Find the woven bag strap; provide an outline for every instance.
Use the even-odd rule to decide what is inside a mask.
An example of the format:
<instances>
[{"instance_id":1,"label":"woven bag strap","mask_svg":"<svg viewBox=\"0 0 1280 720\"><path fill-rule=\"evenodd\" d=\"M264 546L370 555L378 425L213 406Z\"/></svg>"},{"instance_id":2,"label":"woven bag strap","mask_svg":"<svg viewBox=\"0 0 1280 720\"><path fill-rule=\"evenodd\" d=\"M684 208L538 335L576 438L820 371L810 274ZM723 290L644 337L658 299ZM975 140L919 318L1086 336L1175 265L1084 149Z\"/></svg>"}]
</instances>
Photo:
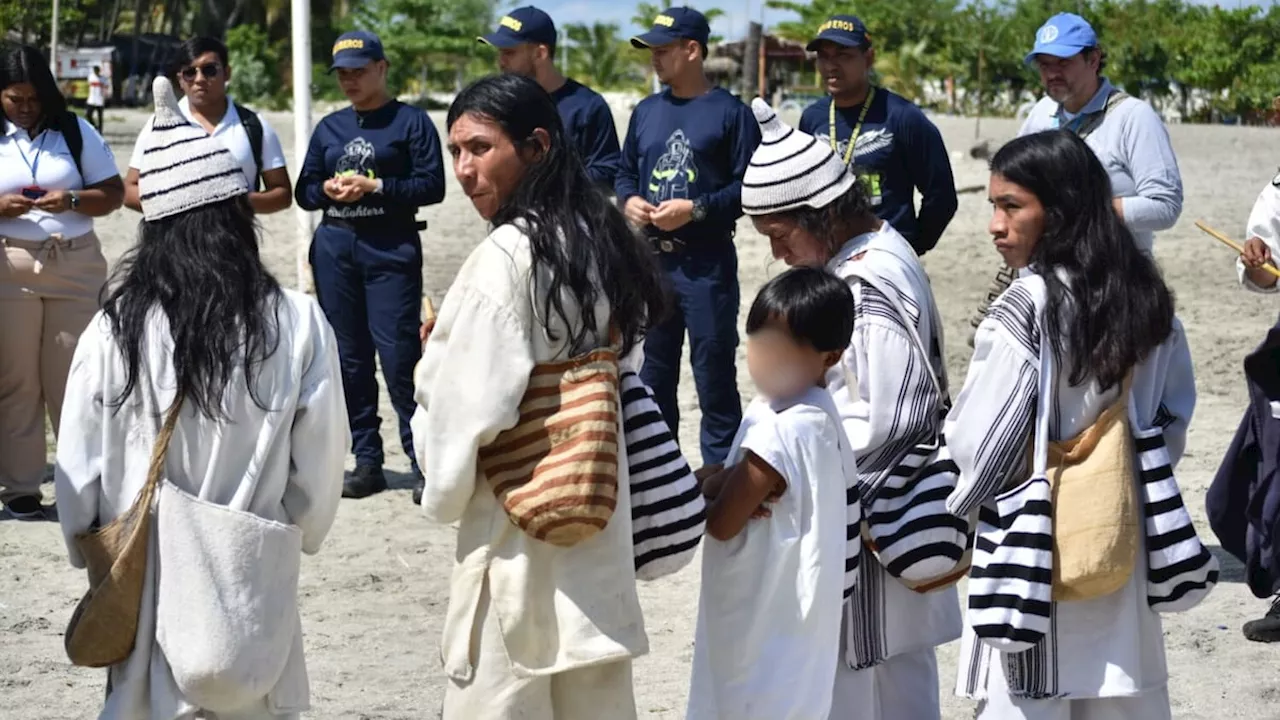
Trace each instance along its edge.
<instances>
[{"instance_id":1,"label":"woven bag strap","mask_svg":"<svg viewBox=\"0 0 1280 720\"><path fill-rule=\"evenodd\" d=\"M163 425L154 446L146 481L139 497L141 507L149 509L156 490L164 473L164 466L171 440L179 418L182 404L182 398L180 394L175 398L168 411Z\"/></svg>"}]
</instances>

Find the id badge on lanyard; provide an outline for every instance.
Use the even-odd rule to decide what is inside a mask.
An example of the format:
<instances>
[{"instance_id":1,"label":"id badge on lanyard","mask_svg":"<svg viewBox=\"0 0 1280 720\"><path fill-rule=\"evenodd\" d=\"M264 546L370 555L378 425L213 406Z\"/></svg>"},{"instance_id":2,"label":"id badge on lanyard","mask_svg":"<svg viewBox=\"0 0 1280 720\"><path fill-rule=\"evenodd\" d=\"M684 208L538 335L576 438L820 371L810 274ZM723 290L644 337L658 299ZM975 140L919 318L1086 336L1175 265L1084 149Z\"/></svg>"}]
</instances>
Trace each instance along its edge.
<instances>
[{"instance_id":1,"label":"id badge on lanyard","mask_svg":"<svg viewBox=\"0 0 1280 720\"><path fill-rule=\"evenodd\" d=\"M30 171L32 180L30 185L26 186L21 189L22 196L28 199L37 200L47 194L47 190L38 186L37 174L41 153L45 140L48 136L48 131L41 132L39 145L34 147L33 159L29 160L19 145L17 149L22 159Z\"/></svg>"}]
</instances>

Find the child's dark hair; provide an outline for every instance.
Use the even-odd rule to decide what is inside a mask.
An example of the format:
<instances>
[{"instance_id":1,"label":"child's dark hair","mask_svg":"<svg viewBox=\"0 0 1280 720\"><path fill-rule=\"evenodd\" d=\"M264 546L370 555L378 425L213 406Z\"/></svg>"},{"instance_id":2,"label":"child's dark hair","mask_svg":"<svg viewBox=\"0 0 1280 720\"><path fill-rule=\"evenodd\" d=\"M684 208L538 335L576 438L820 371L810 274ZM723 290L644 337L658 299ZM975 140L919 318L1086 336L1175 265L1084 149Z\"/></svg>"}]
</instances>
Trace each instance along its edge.
<instances>
[{"instance_id":1,"label":"child's dark hair","mask_svg":"<svg viewBox=\"0 0 1280 720\"><path fill-rule=\"evenodd\" d=\"M746 323L746 332L750 336L767 326L771 319L777 318L785 321L793 337L821 352L843 351L849 346L853 330L855 310L852 292L844 281L821 268L800 267L791 269L772 279L761 288L749 312Z\"/></svg>"}]
</instances>

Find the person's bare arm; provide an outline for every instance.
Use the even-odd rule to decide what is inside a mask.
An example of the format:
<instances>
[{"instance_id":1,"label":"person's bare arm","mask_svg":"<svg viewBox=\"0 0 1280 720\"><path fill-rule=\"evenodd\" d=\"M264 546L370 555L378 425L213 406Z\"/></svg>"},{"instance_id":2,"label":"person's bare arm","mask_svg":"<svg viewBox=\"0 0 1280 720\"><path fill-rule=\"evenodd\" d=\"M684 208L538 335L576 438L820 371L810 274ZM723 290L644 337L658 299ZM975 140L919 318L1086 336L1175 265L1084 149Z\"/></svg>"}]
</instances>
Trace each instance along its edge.
<instances>
[{"instance_id":1,"label":"person's bare arm","mask_svg":"<svg viewBox=\"0 0 1280 720\"><path fill-rule=\"evenodd\" d=\"M753 452L747 451L743 460L727 472L717 493L709 505L707 512L706 531L717 540L726 541L738 535L766 500L785 491L787 486L786 481L778 471Z\"/></svg>"},{"instance_id":2,"label":"person's bare arm","mask_svg":"<svg viewBox=\"0 0 1280 720\"><path fill-rule=\"evenodd\" d=\"M138 169L130 167L124 179L124 206L136 211L142 212L139 190L139 173Z\"/></svg>"},{"instance_id":3,"label":"person's bare arm","mask_svg":"<svg viewBox=\"0 0 1280 720\"><path fill-rule=\"evenodd\" d=\"M292 196L293 192L289 175L286 166L262 172L263 188L262 192L251 192L249 196L250 205L257 214L268 214L277 212L287 209L292 203Z\"/></svg>"}]
</instances>

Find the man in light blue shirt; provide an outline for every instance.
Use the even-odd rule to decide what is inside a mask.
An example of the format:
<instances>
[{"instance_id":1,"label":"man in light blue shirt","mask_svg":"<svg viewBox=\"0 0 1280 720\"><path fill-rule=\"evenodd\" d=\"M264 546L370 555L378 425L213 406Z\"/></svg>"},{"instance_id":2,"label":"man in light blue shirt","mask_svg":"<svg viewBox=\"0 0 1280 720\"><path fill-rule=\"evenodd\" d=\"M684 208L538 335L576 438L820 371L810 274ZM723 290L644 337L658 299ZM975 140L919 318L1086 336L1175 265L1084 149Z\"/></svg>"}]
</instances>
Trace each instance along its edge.
<instances>
[{"instance_id":1,"label":"man in light blue shirt","mask_svg":"<svg viewBox=\"0 0 1280 720\"><path fill-rule=\"evenodd\" d=\"M1181 213L1183 193L1180 173L1167 129L1158 113L1146 102L1123 93L1101 75L1107 60L1092 26L1080 16L1063 12L1050 18L1037 32L1035 46L1026 57L1026 63L1037 67L1047 94L1033 108L1019 132L1019 136L1059 128L1074 131L1092 148L1111 178L1114 209L1132 232L1139 247L1151 253L1155 232L1172 228ZM975 324L975 328L992 300L1000 294L1012 279L1012 273L1002 269Z\"/></svg>"}]
</instances>

